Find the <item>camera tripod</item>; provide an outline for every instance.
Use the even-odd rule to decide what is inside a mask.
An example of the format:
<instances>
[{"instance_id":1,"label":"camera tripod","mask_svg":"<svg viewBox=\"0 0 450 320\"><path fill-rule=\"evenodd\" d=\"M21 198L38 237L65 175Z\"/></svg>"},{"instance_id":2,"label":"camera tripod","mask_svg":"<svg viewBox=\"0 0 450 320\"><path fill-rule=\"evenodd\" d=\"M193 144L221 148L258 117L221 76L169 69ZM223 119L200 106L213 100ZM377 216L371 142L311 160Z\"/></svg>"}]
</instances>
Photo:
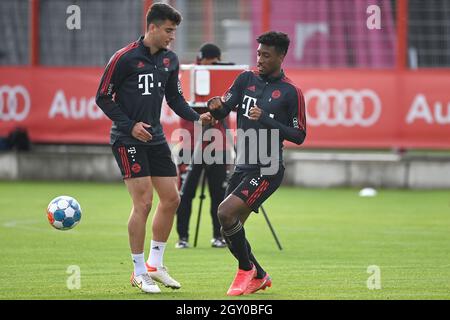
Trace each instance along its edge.
<instances>
[{"instance_id":1,"label":"camera tripod","mask_svg":"<svg viewBox=\"0 0 450 320\"><path fill-rule=\"evenodd\" d=\"M200 176L201 182L201 190L199 198L200 200L198 211L196 226L194 241L194 246L196 248L199 231L203 201L207 197L205 196L206 174L206 168L202 168L201 177ZM271 224L265 209L261 204L260 208L277 245L279 250L283 250L281 244ZM195 158L196 152L202 151L202 139L196 143L193 154ZM228 127L225 121L221 120L220 122L224 128L228 138L230 138L229 135ZM188 173L192 171L193 165L193 159L191 159L191 163L189 166ZM230 176L227 170L227 176L225 181L228 182ZM236 155L236 151L237 153L236 147L233 142L233 148ZM185 183L188 178L188 174L185 180L183 184ZM232 140L226 139L232 142L233 138L231 137ZM209 125L206 129L210 128Z\"/></svg>"}]
</instances>

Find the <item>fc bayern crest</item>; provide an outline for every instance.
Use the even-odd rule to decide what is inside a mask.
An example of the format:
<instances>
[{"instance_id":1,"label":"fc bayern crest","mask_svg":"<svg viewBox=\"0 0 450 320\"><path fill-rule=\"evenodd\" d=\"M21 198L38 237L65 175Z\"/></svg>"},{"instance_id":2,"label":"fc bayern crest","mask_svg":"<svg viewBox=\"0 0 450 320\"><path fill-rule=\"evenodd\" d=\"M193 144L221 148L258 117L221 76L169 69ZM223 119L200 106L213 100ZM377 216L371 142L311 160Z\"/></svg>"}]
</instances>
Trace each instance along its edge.
<instances>
[{"instance_id":1,"label":"fc bayern crest","mask_svg":"<svg viewBox=\"0 0 450 320\"><path fill-rule=\"evenodd\" d=\"M131 170L135 173L139 173L141 170L141 166L137 163L135 163L131 168Z\"/></svg>"},{"instance_id":2,"label":"fc bayern crest","mask_svg":"<svg viewBox=\"0 0 450 320\"><path fill-rule=\"evenodd\" d=\"M164 66L167 68L170 66L170 59L168 58L164 58L163 61Z\"/></svg>"},{"instance_id":3,"label":"fc bayern crest","mask_svg":"<svg viewBox=\"0 0 450 320\"><path fill-rule=\"evenodd\" d=\"M272 98L274 99L278 99L281 95L281 94L280 90L274 90L272 93Z\"/></svg>"}]
</instances>

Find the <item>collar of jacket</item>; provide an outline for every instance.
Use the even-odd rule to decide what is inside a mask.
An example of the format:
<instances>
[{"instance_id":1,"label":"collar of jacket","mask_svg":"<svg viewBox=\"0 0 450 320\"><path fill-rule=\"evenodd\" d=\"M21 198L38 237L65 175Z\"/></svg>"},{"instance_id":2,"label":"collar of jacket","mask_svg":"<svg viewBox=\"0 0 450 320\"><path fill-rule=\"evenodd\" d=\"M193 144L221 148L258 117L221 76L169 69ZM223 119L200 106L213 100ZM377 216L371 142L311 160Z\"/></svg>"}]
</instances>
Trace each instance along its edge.
<instances>
[{"instance_id":1,"label":"collar of jacket","mask_svg":"<svg viewBox=\"0 0 450 320\"><path fill-rule=\"evenodd\" d=\"M141 35L138 40L140 46L147 54L151 55L150 50L150 48L146 46L145 45L143 42L144 37L145 36ZM165 52L169 50L164 48L159 50L154 54L151 56L155 56L161 53L161 52Z\"/></svg>"},{"instance_id":2,"label":"collar of jacket","mask_svg":"<svg viewBox=\"0 0 450 320\"><path fill-rule=\"evenodd\" d=\"M285 77L285 75L283 69L281 69L280 72L281 73L277 76L267 76L259 74L259 77L263 80L269 82L275 82L280 80Z\"/></svg>"}]
</instances>

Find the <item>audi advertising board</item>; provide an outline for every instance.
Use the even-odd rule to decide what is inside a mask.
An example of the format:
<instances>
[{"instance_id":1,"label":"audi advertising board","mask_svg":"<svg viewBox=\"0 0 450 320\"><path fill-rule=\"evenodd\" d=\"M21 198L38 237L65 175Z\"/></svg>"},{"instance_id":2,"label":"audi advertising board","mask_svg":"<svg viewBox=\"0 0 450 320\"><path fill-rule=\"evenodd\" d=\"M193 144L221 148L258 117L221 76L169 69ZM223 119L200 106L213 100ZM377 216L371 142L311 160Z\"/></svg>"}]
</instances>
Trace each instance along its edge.
<instances>
[{"instance_id":1,"label":"audi advertising board","mask_svg":"<svg viewBox=\"0 0 450 320\"><path fill-rule=\"evenodd\" d=\"M290 75L304 91L305 101L307 108L308 137L307 146L320 147L354 147L369 148L373 147L440 148L448 148L450 144L450 98L447 89L450 79L450 72L416 71L410 71L399 73L392 71L366 71L362 70L344 71L306 71L292 70Z\"/></svg>"},{"instance_id":2,"label":"audi advertising board","mask_svg":"<svg viewBox=\"0 0 450 320\"><path fill-rule=\"evenodd\" d=\"M287 69L286 73L303 91L307 108L308 137L304 147L381 148L401 147L432 148L450 148L450 99L448 95L448 86L450 82L450 72L414 71L399 73L392 71L331 71ZM55 143L108 144L110 121L95 104L95 95L102 70L97 68L26 68L4 67L0 71L0 135L4 136L17 127L23 127L27 129L33 142L46 143ZM168 138L178 124L178 116L169 108L164 105L161 119ZM232 77L228 77L220 84L224 88L232 84ZM185 88L189 78L188 69L181 78ZM214 74L224 71L211 69L211 79L224 78ZM288 142L287 147L296 147Z\"/></svg>"}]
</instances>

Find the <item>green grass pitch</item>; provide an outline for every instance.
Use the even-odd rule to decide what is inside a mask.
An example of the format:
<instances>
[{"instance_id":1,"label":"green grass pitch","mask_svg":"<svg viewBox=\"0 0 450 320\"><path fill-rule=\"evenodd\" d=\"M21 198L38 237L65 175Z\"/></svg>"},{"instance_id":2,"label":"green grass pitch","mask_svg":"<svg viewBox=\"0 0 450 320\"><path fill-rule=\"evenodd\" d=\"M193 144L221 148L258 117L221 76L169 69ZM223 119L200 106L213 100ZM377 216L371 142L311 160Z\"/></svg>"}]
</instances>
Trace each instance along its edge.
<instances>
[{"instance_id":1,"label":"green grass pitch","mask_svg":"<svg viewBox=\"0 0 450 320\"><path fill-rule=\"evenodd\" d=\"M273 288L250 296L234 297L230 299L413 299L450 299L450 191L379 190L378 196L373 198L359 198L357 189L309 189L282 187L264 205L284 250L279 251L262 214L250 216L245 230L257 258L273 278ZM162 287L162 295L147 295L130 286L129 279L132 268L127 235L127 221L131 205L128 193L123 184L32 182L0 182L0 299L229 299L225 293L238 266L227 249L214 249L210 247L211 221L208 210L209 202L205 202L197 248L182 250L175 249L176 231L172 230L164 260L174 277L184 286L178 292ZM47 221L45 210L49 201L59 195L71 195L78 199L83 209L82 222L71 231L59 231L52 228ZM80 267L80 289L69 290L66 283L71 276L66 270L73 265ZM367 282L372 275L369 266L379 266L381 289L368 289ZM191 220L191 245L194 236L198 204L196 199ZM145 253L147 258L151 230L149 222Z\"/></svg>"}]
</instances>

